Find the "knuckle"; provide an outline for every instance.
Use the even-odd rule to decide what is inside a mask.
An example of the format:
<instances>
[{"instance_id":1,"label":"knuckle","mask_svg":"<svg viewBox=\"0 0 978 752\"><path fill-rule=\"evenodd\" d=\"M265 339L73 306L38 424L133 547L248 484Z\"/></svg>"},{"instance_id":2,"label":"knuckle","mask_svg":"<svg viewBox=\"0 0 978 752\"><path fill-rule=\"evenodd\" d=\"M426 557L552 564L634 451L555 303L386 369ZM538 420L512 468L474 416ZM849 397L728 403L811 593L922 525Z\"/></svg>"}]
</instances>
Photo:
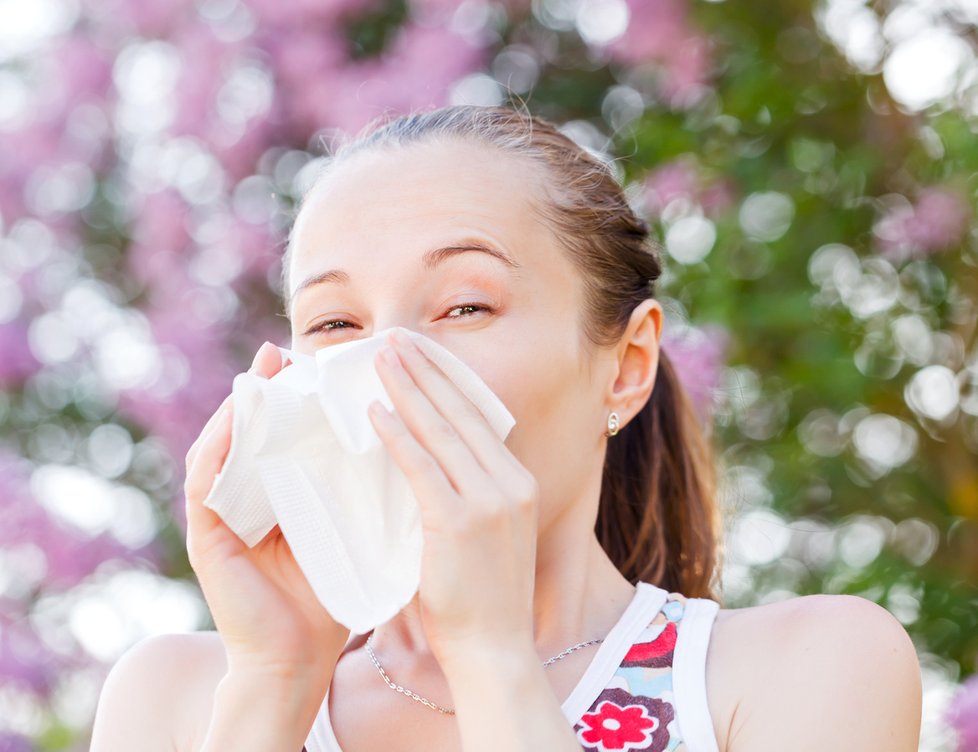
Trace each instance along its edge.
<instances>
[{"instance_id":1,"label":"knuckle","mask_svg":"<svg viewBox=\"0 0 978 752\"><path fill-rule=\"evenodd\" d=\"M482 414L470 401L466 400L465 403L457 408L457 412L461 421L468 422L485 422L485 418Z\"/></svg>"},{"instance_id":2,"label":"knuckle","mask_svg":"<svg viewBox=\"0 0 978 752\"><path fill-rule=\"evenodd\" d=\"M440 471L440 466L433 456L425 452L419 452L415 461L415 463L421 473L428 475L434 475Z\"/></svg>"},{"instance_id":3,"label":"knuckle","mask_svg":"<svg viewBox=\"0 0 978 752\"><path fill-rule=\"evenodd\" d=\"M188 542L187 551L188 557L187 557L189 565L194 572L198 574L203 571L204 565L200 552L197 550L196 546L192 545Z\"/></svg>"},{"instance_id":4,"label":"knuckle","mask_svg":"<svg viewBox=\"0 0 978 752\"><path fill-rule=\"evenodd\" d=\"M479 530L477 519L471 516L460 513L453 514L443 523L443 527L446 532L454 538L464 540L468 536L472 535L477 530Z\"/></svg>"},{"instance_id":5,"label":"knuckle","mask_svg":"<svg viewBox=\"0 0 978 752\"><path fill-rule=\"evenodd\" d=\"M525 510L531 510L536 508L537 504L537 499L536 495L530 494L526 494L522 495L518 495L515 499L515 505L518 509Z\"/></svg>"},{"instance_id":6,"label":"knuckle","mask_svg":"<svg viewBox=\"0 0 978 752\"><path fill-rule=\"evenodd\" d=\"M391 422L387 430L396 442L400 442L406 437L407 433L406 428L403 422L403 418L395 412L395 416L399 419Z\"/></svg>"},{"instance_id":7,"label":"knuckle","mask_svg":"<svg viewBox=\"0 0 978 752\"><path fill-rule=\"evenodd\" d=\"M515 482L515 492L514 496L516 503L520 506L535 506L538 502L540 490L538 482L534 476L528 472L524 472L520 478Z\"/></svg>"},{"instance_id":8,"label":"knuckle","mask_svg":"<svg viewBox=\"0 0 978 752\"><path fill-rule=\"evenodd\" d=\"M446 421L442 420L437 420L432 427L432 432L437 440L447 443L453 443L459 440L458 434L452 425Z\"/></svg>"},{"instance_id":9,"label":"knuckle","mask_svg":"<svg viewBox=\"0 0 978 752\"><path fill-rule=\"evenodd\" d=\"M466 529L471 530L478 535L483 535L486 531L498 528L499 524L503 519L503 515L500 509L484 504L474 504L467 510L467 514L459 514L458 517L464 520L459 520L458 524Z\"/></svg>"},{"instance_id":10,"label":"knuckle","mask_svg":"<svg viewBox=\"0 0 978 752\"><path fill-rule=\"evenodd\" d=\"M502 515L506 505L506 500L501 494L487 493L482 493L475 501L473 507L484 519L490 519Z\"/></svg>"},{"instance_id":11,"label":"knuckle","mask_svg":"<svg viewBox=\"0 0 978 752\"><path fill-rule=\"evenodd\" d=\"M209 491L209 484L202 478L200 472L196 473L190 472L186 478L184 484L184 494L187 506L201 504Z\"/></svg>"}]
</instances>

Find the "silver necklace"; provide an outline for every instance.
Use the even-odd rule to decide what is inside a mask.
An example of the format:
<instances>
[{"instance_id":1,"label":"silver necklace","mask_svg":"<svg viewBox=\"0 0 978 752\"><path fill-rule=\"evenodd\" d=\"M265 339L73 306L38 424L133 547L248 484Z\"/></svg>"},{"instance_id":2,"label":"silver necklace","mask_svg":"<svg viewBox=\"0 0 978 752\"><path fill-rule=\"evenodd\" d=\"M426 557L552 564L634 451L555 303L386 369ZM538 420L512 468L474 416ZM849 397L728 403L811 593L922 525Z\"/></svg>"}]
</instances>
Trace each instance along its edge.
<instances>
[{"instance_id":1,"label":"silver necklace","mask_svg":"<svg viewBox=\"0 0 978 752\"><path fill-rule=\"evenodd\" d=\"M391 681L389 677L381 665L371 646L372 631L365 642L365 648L371 660L378 670L386 683L390 688L415 700L443 714L454 715L455 710L444 708L408 689ZM602 639L596 639L577 644L565 650L541 664L545 667L584 647L602 642Z\"/></svg>"}]
</instances>

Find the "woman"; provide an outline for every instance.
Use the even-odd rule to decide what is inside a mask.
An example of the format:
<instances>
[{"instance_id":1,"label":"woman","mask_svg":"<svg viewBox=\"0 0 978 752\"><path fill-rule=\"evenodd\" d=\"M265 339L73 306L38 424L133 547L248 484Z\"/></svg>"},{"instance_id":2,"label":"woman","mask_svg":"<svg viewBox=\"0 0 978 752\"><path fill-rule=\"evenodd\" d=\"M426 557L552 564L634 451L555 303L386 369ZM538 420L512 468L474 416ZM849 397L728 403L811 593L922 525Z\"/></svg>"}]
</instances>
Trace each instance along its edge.
<instances>
[{"instance_id":1,"label":"woman","mask_svg":"<svg viewBox=\"0 0 978 752\"><path fill-rule=\"evenodd\" d=\"M188 552L218 632L153 637L132 648L114 667L101 694L92 750L293 750L358 752L416 750L673 750L724 752L843 749L906 752L917 748L922 690L913 646L901 625L882 608L854 596L808 596L754 608L719 611L713 594L718 530L709 449L660 343L663 310L651 293L661 269L645 223L634 215L610 171L545 120L508 109L458 106L420 113L379 124L337 153L305 198L292 231L283 271L293 348L305 353L400 324L432 337L472 366L517 419L503 443L442 372L419 352L396 342L376 366L396 410L370 409L370 421L409 480L421 506L425 540L420 589L408 607L368 635L350 635L318 604L277 529L250 550L202 502L222 464L230 442L230 399L216 411L187 456ZM276 347L264 344L252 369L267 378L282 367Z\"/></svg>"}]
</instances>

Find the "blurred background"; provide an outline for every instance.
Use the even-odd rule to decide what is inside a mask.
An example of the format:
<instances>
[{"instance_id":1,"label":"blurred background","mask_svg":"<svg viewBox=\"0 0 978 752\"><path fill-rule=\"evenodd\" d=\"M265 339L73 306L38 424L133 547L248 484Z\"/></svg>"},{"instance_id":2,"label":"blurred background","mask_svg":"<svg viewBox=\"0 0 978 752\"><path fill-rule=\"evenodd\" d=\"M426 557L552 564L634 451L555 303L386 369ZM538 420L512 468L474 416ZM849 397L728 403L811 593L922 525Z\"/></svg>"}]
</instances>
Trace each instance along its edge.
<instances>
[{"instance_id":1,"label":"blurred background","mask_svg":"<svg viewBox=\"0 0 978 752\"><path fill-rule=\"evenodd\" d=\"M104 674L130 645L151 634L211 627L185 555L182 487L185 452L263 340L289 344L278 296L281 251L298 200L334 140L380 114L453 103L495 104L521 100L609 163L666 250L666 270L658 292L668 312L666 343L719 446L726 527L723 605L748 606L810 593L854 593L884 605L906 627L919 652L924 688L923 750L978 750L978 583L978 237L973 224L978 188L978 3L973 0L782 0L778 3L681 0L0 0L0 750L84 750Z\"/></svg>"}]
</instances>

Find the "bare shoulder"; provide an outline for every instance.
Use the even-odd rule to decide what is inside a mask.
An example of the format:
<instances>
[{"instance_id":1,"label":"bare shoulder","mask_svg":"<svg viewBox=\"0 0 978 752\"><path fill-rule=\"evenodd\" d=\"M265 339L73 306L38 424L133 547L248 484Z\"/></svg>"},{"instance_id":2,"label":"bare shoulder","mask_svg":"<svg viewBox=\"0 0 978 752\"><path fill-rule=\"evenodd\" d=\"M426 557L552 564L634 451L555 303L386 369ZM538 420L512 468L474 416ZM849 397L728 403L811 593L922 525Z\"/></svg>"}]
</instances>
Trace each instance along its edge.
<instances>
[{"instance_id":1,"label":"bare shoulder","mask_svg":"<svg viewBox=\"0 0 978 752\"><path fill-rule=\"evenodd\" d=\"M918 748L921 708L921 677L915 649L905 629L886 609L862 597L845 595L809 595L752 608L719 610L711 636L707 664L707 695L721 752L735 752L791 749L801 751L841 748L895 752L910 752Z\"/></svg>"},{"instance_id":2,"label":"bare shoulder","mask_svg":"<svg viewBox=\"0 0 978 752\"><path fill-rule=\"evenodd\" d=\"M225 651L219 634L215 630L202 632L156 635L141 640L127 650L112 667L104 683L98 702L92 733L91 752L113 752L137 748L151 752L176 752L198 748L208 725L210 710L217 685L226 672Z\"/></svg>"}]
</instances>

